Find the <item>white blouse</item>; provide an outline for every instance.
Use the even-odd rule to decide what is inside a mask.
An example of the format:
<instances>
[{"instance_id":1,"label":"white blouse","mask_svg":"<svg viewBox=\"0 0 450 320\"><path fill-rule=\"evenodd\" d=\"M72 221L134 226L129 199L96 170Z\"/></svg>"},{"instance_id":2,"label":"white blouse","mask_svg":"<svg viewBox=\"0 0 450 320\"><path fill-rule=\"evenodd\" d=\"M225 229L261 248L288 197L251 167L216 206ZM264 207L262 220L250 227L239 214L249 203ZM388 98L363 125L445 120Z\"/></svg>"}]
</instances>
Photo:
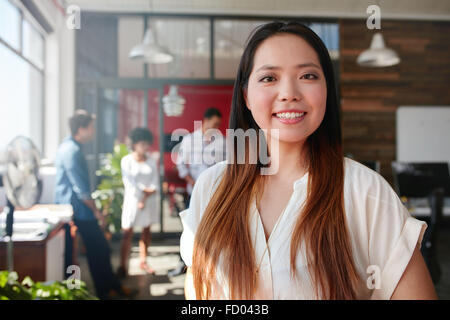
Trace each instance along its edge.
<instances>
[{"instance_id":1,"label":"white blouse","mask_svg":"<svg viewBox=\"0 0 450 320\"><path fill-rule=\"evenodd\" d=\"M421 244L422 238L427 226L425 222L413 218L390 186L381 175L353 160L345 158L344 198L346 219L352 248L354 262L360 279L357 289L357 299L390 299L412 255L417 243ZM260 265L257 291L253 299L315 299L315 289L308 272L308 268L304 250L298 253L296 262L297 278L293 280L290 274L290 243L294 226L306 198L308 174L294 182L292 195L284 211L279 217L275 226L266 242L262 223L254 200L251 205L250 228L257 265ZM180 213L183 229L180 241L180 253L187 266L191 266L195 234L202 216L226 168L226 162L224 161L209 168L201 174L194 187L189 208ZM213 287L213 299L230 299L229 288L221 266L223 262L220 258L217 270L217 287Z\"/></svg>"},{"instance_id":2,"label":"white blouse","mask_svg":"<svg viewBox=\"0 0 450 320\"><path fill-rule=\"evenodd\" d=\"M141 162L136 161L131 153L122 158L121 163L121 169L124 188L124 196L122 212L122 228L139 227L146 227L151 223L159 223L159 199L158 195L159 185L159 176L156 163L150 154L147 154L146 160ZM148 197L144 209L138 209L138 202L143 198L143 190L147 188L154 188L158 191Z\"/></svg>"}]
</instances>

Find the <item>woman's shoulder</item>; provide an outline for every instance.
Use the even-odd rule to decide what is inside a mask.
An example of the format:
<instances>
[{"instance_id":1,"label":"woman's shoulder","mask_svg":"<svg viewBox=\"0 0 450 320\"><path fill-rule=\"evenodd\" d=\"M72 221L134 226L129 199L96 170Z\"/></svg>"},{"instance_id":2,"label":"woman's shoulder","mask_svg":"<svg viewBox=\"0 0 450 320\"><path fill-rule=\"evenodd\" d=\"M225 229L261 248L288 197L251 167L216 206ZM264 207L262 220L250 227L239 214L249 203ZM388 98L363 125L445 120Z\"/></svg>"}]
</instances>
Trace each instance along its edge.
<instances>
[{"instance_id":1,"label":"woman's shoulder","mask_svg":"<svg viewBox=\"0 0 450 320\"><path fill-rule=\"evenodd\" d=\"M126 162L131 160L132 158L132 153L130 153L122 157L121 161Z\"/></svg>"},{"instance_id":2,"label":"woman's shoulder","mask_svg":"<svg viewBox=\"0 0 450 320\"><path fill-rule=\"evenodd\" d=\"M389 203L396 202L398 197L396 193L386 179L377 172L358 162L348 158L344 158L345 168L345 180L344 184L345 192L354 199L363 199L365 200L370 199Z\"/></svg>"},{"instance_id":3,"label":"woman's shoulder","mask_svg":"<svg viewBox=\"0 0 450 320\"><path fill-rule=\"evenodd\" d=\"M132 154L130 153L122 157L121 162L122 164L127 163L128 163L133 160Z\"/></svg>"},{"instance_id":4,"label":"woman's shoulder","mask_svg":"<svg viewBox=\"0 0 450 320\"><path fill-rule=\"evenodd\" d=\"M196 185L204 190L208 190L212 191L212 190L217 184L225 171L226 167L226 160L219 162L208 168L201 173L198 178L195 184Z\"/></svg>"},{"instance_id":5,"label":"woman's shoulder","mask_svg":"<svg viewBox=\"0 0 450 320\"><path fill-rule=\"evenodd\" d=\"M215 191L226 168L226 161L222 161L208 168L201 173L194 185L188 209L179 213L185 229L189 225L191 229L196 229L206 208L209 203L212 196Z\"/></svg>"},{"instance_id":6,"label":"woman's shoulder","mask_svg":"<svg viewBox=\"0 0 450 320\"><path fill-rule=\"evenodd\" d=\"M387 183L385 179L377 172L366 166L352 159L348 158L344 158L344 162L345 178L346 180L350 180L354 184L356 183L364 185L371 185L374 183Z\"/></svg>"}]
</instances>

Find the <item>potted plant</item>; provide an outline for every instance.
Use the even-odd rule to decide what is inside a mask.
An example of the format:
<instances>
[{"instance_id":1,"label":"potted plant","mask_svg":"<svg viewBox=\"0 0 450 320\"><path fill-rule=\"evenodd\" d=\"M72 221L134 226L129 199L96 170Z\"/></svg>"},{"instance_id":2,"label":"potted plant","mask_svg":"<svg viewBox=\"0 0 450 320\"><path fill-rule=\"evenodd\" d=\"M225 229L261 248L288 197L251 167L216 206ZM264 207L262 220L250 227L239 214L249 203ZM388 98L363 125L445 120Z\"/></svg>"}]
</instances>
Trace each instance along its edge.
<instances>
[{"instance_id":1,"label":"potted plant","mask_svg":"<svg viewBox=\"0 0 450 320\"><path fill-rule=\"evenodd\" d=\"M105 236L109 241L114 234L118 234L121 229L121 218L124 190L121 171L121 159L130 152L125 144L116 144L112 153L106 155L106 158L100 169L95 172L97 176L101 177L100 183L92 195L97 207L105 216L107 224L105 232Z\"/></svg>"},{"instance_id":2,"label":"potted plant","mask_svg":"<svg viewBox=\"0 0 450 320\"><path fill-rule=\"evenodd\" d=\"M88 292L85 282L78 280L74 283L69 280L44 282L35 282L28 276L25 277L22 282L18 282L18 276L17 272L0 271L0 300L98 300L98 298Z\"/></svg>"}]
</instances>

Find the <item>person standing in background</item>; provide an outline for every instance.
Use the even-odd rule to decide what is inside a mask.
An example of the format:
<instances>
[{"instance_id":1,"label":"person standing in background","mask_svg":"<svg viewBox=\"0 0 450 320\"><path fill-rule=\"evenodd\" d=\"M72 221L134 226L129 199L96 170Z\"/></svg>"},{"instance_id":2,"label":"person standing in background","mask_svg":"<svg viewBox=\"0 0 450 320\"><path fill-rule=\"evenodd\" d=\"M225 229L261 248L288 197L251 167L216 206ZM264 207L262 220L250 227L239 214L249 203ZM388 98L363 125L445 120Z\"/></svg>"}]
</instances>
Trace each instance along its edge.
<instances>
[{"instance_id":1,"label":"person standing in background","mask_svg":"<svg viewBox=\"0 0 450 320\"><path fill-rule=\"evenodd\" d=\"M179 177L185 179L187 183L187 188L188 196L185 205L189 207L190 198L195 182L202 172L211 166L225 159L226 154L225 141L222 135L211 135L212 129L218 130L221 124L222 116L218 109L212 107L205 110L201 128L183 137L180 147L177 160L177 168L179 173ZM175 276L184 273L186 268L184 262L180 258L180 263L179 267L173 270L169 271L169 276ZM218 151L220 156L216 157Z\"/></svg>"},{"instance_id":2,"label":"person standing in background","mask_svg":"<svg viewBox=\"0 0 450 320\"><path fill-rule=\"evenodd\" d=\"M159 176L156 163L148 153L149 148L153 141L153 135L147 128L135 128L130 132L129 136L132 146L132 152L121 159L121 165L122 177L124 185L124 199L122 213L122 223L123 235L121 249L121 265L118 270L118 275L125 278L128 274L128 259L131 247L134 227L138 227L142 228L141 238L139 242L140 260L140 269L149 274L154 274L156 271L147 264L147 249L151 241L151 236L150 229L152 223L159 222L157 191L159 190Z\"/></svg>"},{"instance_id":3,"label":"person standing in background","mask_svg":"<svg viewBox=\"0 0 450 320\"><path fill-rule=\"evenodd\" d=\"M84 243L89 267L97 295L101 299L110 299L130 296L134 293L127 288L123 287L113 272L110 257L110 248L102 230L105 225L105 219L103 215L96 207L94 201L91 197L91 191L87 163L82 149L82 145L92 140L95 135L94 121L96 117L83 110L77 110L69 120L71 135L62 142L57 151L55 159L56 174L55 189L55 204L71 204L74 212L73 220L78 229Z\"/></svg>"},{"instance_id":4,"label":"person standing in background","mask_svg":"<svg viewBox=\"0 0 450 320\"><path fill-rule=\"evenodd\" d=\"M209 167L225 159L225 140L222 135L221 137L215 136L213 140L209 130L214 129L218 130L221 124L222 116L218 109L211 107L205 111L203 118L201 129L196 130L190 134L184 136L179 149L179 157L177 163L177 167L180 178L186 179L187 185L187 191L190 197L196 180L201 173ZM223 153L223 157L218 161L203 161L210 158L213 150L215 151L219 150ZM186 205L190 204L188 200Z\"/></svg>"}]
</instances>

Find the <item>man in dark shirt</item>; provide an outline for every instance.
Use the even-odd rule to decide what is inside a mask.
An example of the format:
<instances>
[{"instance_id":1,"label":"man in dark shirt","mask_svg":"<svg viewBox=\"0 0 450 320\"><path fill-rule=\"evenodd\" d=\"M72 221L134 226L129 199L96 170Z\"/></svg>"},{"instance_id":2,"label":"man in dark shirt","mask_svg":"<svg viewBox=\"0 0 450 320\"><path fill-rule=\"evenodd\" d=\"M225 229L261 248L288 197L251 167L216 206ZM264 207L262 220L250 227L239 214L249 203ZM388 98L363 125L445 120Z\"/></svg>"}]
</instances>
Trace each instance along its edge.
<instances>
[{"instance_id":1,"label":"man in dark shirt","mask_svg":"<svg viewBox=\"0 0 450 320\"><path fill-rule=\"evenodd\" d=\"M122 287L118 279L112 270L110 258L110 248L101 228L105 227L105 220L103 215L96 207L94 201L91 197L91 193L87 163L82 150L81 145L92 140L95 134L94 121L95 117L84 110L77 110L69 120L71 135L62 142L58 149L55 160L56 171L55 196L55 202L59 204L71 204L74 212L73 220L78 229L84 243L89 267L97 295L101 299L105 299L130 295L129 289Z\"/></svg>"}]
</instances>

